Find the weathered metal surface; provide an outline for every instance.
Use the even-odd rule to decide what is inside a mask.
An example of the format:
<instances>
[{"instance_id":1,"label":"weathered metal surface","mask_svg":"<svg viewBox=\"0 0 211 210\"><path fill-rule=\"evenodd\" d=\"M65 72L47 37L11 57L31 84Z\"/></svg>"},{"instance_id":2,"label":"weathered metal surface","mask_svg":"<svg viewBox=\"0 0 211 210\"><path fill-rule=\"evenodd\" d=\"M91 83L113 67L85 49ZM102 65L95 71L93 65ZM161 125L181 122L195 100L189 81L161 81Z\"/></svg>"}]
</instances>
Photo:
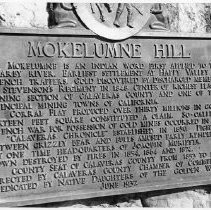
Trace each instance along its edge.
<instances>
[{"instance_id":1,"label":"weathered metal surface","mask_svg":"<svg viewBox=\"0 0 211 210\"><path fill-rule=\"evenodd\" d=\"M36 36L36 31L18 31L10 34L7 30L2 30L0 37L1 50L0 73L0 175L0 201L2 206L13 206L110 195L189 186L193 186L210 183L211 150L210 143L211 75L210 71L211 41L209 37L199 38L169 37L159 38L145 32L145 36L136 36L120 42L107 42L90 33L87 37L85 31L79 31L80 35L59 34L57 30L52 30L50 34L40 31Z\"/></svg>"}]
</instances>

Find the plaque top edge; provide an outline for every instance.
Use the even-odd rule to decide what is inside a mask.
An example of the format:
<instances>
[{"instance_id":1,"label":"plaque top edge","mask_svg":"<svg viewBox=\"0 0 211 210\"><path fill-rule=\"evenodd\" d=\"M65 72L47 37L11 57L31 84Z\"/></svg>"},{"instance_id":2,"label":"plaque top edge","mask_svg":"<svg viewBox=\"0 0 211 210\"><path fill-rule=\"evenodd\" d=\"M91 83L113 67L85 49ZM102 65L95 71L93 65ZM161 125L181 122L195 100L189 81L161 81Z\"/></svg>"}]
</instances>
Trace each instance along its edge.
<instances>
[{"instance_id":1,"label":"plaque top edge","mask_svg":"<svg viewBox=\"0 0 211 210\"><path fill-rule=\"evenodd\" d=\"M78 36L76 35L83 36L89 36L100 37L94 33L93 32L86 29L60 29L62 28L56 29L39 29L19 28L13 28L1 27L0 30L0 35L4 34L4 35L8 34L27 35L49 35L49 36L54 35L63 36L61 35L68 36L66 35ZM171 32L165 31L167 32L155 31L150 31L145 30L141 31L132 37L149 37L154 38L152 37L159 38L197 38L211 38L211 34L194 33L180 32Z\"/></svg>"}]
</instances>

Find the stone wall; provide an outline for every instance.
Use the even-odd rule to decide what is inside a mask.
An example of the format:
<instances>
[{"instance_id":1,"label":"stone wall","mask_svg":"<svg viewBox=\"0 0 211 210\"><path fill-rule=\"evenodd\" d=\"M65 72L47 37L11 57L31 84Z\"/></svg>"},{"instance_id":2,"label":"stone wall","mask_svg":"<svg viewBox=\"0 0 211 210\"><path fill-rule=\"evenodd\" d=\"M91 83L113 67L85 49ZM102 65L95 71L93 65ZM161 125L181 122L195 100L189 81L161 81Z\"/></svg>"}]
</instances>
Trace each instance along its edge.
<instances>
[{"instance_id":1,"label":"stone wall","mask_svg":"<svg viewBox=\"0 0 211 210\"><path fill-rule=\"evenodd\" d=\"M25 1L24 3L18 2L0 2L0 25L6 27L14 27L21 28L19 27L30 28L39 28L43 29L48 28L48 19L47 6L45 1L41 2L40 0L37 4L35 1ZM163 10L164 15L169 17L170 27L170 31L179 32L190 32L205 33L206 31L205 10L205 6L210 5L205 3L197 4L191 4L165 3L167 4L162 4Z\"/></svg>"},{"instance_id":2,"label":"stone wall","mask_svg":"<svg viewBox=\"0 0 211 210\"><path fill-rule=\"evenodd\" d=\"M191 207L211 207L211 203L210 186L201 186L199 187L185 188L179 189L158 191L132 194L119 196L110 196L106 197L64 202L43 204L36 206L43 207L60 207L58 206L67 207L71 206L74 207ZM0 3L0 25L3 27L16 28L48 28L48 14L46 8L46 3L39 1L38 3L30 1L22 3L14 2L4 3ZM170 30L176 32L191 32L206 33L205 8L206 4L173 4L163 4L164 15L169 16Z\"/></svg>"},{"instance_id":3,"label":"stone wall","mask_svg":"<svg viewBox=\"0 0 211 210\"><path fill-rule=\"evenodd\" d=\"M46 2L42 1L44 2L39 1L38 3L30 1L26 1L23 3L17 2L19 1L15 1L13 2L4 2L6 3L1 2L0 5L0 18L1 26L7 27L11 27L38 28L47 28L48 13L46 11Z\"/></svg>"}]
</instances>

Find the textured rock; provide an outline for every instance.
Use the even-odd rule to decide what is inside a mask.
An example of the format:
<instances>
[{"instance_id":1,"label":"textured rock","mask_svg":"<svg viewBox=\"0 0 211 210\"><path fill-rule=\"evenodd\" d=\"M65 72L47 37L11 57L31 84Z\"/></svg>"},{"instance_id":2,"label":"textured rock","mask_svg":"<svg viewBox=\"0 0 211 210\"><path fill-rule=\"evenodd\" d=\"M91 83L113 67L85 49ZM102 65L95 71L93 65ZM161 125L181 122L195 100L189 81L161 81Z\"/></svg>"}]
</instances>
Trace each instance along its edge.
<instances>
[{"instance_id":1,"label":"textured rock","mask_svg":"<svg viewBox=\"0 0 211 210\"><path fill-rule=\"evenodd\" d=\"M206 24L205 20L204 15L205 4L199 3L197 4L178 4L179 12L179 16L178 31L181 32L192 32L205 33L206 31Z\"/></svg>"},{"instance_id":2,"label":"textured rock","mask_svg":"<svg viewBox=\"0 0 211 210\"><path fill-rule=\"evenodd\" d=\"M21 27L28 28L47 28L48 12L47 14L46 7L46 3L44 0L43 2L39 1L37 2L29 1L19 2L11 1L9 2L1 2L0 5L0 23L2 26L9 27L16 27L23 28Z\"/></svg>"},{"instance_id":3,"label":"textured rock","mask_svg":"<svg viewBox=\"0 0 211 210\"><path fill-rule=\"evenodd\" d=\"M150 193L143 199L143 203L148 207L159 207L178 208L206 208L210 207L210 195L202 189L198 191L189 190L181 192L176 192L174 193L175 190L168 190L168 194L164 191L155 193Z\"/></svg>"},{"instance_id":4,"label":"textured rock","mask_svg":"<svg viewBox=\"0 0 211 210\"><path fill-rule=\"evenodd\" d=\"M131 199L129 202L131 203L131 207L143 207L142 203L140 198L136 198L138 199Z\"/></svg>"},{"instance_id":5,"label":"textured rock","mask_svg":"<svg viewBox=\"0 0 211 210\"><path fill-rule=\"evenodd\" d=\"M142 207L142 203L140 199L140 195L132 194L128 195L112 196L101 198L93 198L91 203L88 205L91 207L105 207L103 208L110 207Z\"/></svg>"},{"instance_id":6,"label":"textured rock","mask_svg":"<svg viewBox=\"0 0 211 210\"><path fill-rule=\"evenodd\" d=\"M167 4L162 4L163 12L164 16L167 16L169 20L169 30L172 31L176 32L178 31L179 17L179 12L178 3L165 3Z\"/></svg>"},{"instance_id":7,"label":"textured rock","mask_svg":"<svg viewBox=\"0 0 211 210\"><path fill-rule=\"evenodd\" d=\"M102 197L100 198L95 198L89 200L92 202L89 202L89 206L94 208L103 207L105 208L110 207L112 200L109 196L109 199L108 197L106 198Z\"/></svg>"}]
</instances>

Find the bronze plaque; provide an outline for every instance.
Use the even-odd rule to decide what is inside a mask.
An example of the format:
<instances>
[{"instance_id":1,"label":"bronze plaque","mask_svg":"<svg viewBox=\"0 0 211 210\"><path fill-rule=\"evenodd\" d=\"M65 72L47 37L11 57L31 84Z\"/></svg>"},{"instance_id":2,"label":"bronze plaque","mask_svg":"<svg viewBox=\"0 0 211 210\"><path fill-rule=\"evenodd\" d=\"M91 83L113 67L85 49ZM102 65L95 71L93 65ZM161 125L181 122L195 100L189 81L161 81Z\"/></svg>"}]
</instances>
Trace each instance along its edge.
<instances>
[{"instance_id":1,"label":"bronze plaque","mask_svg":"<svg viewBox=\"0 0 211 210\"><path fill-rule=\"evenodd\" d=\"M1 138L0 147L0 198L1 206L14 206L103 196L200 185L210 183L211 163L211 43L209 36L187 38L183 36L176 37L161 33L162 39L153 34L143 33L122 41L108 41L84 30L78 30L78 32L61 30L43 31L22 30L10 32L2 29L0 36L1 55L0 66L0 134Z\"/></svg>"}]
</instances>

